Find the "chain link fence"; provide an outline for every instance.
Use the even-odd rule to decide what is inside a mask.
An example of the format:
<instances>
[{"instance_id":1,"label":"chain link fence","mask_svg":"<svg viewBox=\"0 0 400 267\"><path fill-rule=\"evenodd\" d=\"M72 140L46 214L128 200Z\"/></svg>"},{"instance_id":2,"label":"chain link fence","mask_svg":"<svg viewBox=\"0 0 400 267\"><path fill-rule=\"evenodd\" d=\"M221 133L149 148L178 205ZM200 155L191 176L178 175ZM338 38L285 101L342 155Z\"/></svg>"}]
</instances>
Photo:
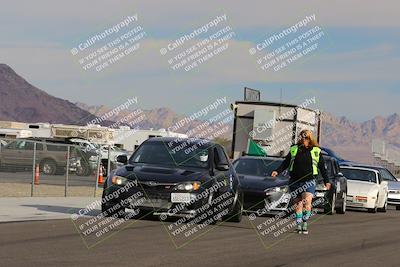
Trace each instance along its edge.
<instances>
[{"instance_id":1,"label":"chain link fence","mask_svg":"<svg viewBox=\"0 0 400 267\"><path fill-rule=\"evenodd\" d=\"M103 182L110 171L118 167L116 161L116 157L123 152L112 146L100 146L85 142L77 144L73 144L51 141L40 141L25 139L14 139L0 138L0 197L55 196L62 196L66 197L75 196L101 196L103 187Z\"/></svg>"}]
</instances>

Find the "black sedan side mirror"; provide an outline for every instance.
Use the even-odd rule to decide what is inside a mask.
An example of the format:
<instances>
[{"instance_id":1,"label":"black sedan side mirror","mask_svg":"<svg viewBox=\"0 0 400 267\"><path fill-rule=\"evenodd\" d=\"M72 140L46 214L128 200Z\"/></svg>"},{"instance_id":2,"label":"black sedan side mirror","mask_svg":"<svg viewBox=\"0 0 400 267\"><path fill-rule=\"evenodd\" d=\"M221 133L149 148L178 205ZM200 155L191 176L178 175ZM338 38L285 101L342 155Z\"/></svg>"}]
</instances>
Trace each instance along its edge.
<instances>
[{"instance_id":1,"label":"black sedan side mirror","mask_svg":"<svg viewBox=\"0 0 400 267\"><path fill-rule=\"evenodd\" d=\"M222 171L227 171L229 170L229 166L228 164L224 164L220 163L222 164L218 164L216 167L217 170Z\"/></svg>"},{"instance_id":2,"label":"black sedan side mirror","mask_svg":"<svg viewBox=\"0 0 400 267\"><path fill-rule=\"evenodd\" d=\"M125 155L118 155L117 158L117 162L121 163L125 165L127 164L128 160L127 156Z\"/></svg>"}]
</instances>

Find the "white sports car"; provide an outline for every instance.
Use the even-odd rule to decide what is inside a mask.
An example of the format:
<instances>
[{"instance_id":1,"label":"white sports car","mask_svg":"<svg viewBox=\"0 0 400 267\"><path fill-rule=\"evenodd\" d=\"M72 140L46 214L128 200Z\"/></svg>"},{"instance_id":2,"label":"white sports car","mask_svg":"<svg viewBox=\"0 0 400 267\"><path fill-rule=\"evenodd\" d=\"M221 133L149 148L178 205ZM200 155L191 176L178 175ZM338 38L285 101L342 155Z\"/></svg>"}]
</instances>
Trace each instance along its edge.
<instances>
[{"instance_id":1,"label":"white sports car","mask_svg":"<svg viewBox=\"0 0 400 267\"><path fill-rule=\"evenodd\" d=\"M382 179L379 171L373 169L358 167L341 166L341 171L347 179L348 184L347 207L352 208L356 208L367 209L371 213L377 213L375 211L386 212L388 203L388 183Z\"/></svg>"}]
</instances>

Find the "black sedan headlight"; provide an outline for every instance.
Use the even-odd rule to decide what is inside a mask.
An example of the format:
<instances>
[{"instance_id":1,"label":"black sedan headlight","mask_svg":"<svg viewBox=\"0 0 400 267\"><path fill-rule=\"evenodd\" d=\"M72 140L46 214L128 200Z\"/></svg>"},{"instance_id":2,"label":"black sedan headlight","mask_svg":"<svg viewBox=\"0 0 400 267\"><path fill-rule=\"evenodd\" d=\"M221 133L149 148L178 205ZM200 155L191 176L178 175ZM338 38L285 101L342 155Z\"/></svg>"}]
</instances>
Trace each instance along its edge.
<instances>
[{"instance_id":1,"label":"black sedan headlight","mask_svg":"<svg viewBox=\"0 0 400 267\"><path fill-rule=\"evenodd\" d=\"M112 179L112 184L122 186L126 185L129 181L130 180L124 177L118 176L113 176Z\"/></svg>"},{"instance_id":2,"label":"black sedan headlight","mask_svg":"<svg viewBox=\"0 0 400 267\"><path fill-rule=\"evenodd\" d=\"M196 181L194 182L187 182L181 183L175 186L174 190L185 191L195 191L200 189L201 183Z\"/></svg>"}]
</instances>

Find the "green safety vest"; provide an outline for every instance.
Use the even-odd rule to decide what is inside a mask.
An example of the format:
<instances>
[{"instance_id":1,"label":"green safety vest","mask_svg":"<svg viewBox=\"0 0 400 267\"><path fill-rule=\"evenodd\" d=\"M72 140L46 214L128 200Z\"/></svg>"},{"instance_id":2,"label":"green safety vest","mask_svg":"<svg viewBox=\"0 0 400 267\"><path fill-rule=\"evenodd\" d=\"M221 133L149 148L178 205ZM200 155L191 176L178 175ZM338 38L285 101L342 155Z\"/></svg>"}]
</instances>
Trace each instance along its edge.
<instances>
[{"instance_id":1,"label":"green safety vest","mask_svg":"<svg viewBox=\"0 0 400 267\"><path fill-rule=\"evenodd\" d=\"M313 175L318 175L318 166L320 155L321 149L318 147L312 147L314 148L310 151L311 153L312 161ZM298 151L298 147L299 146L295 145L290 148L291 159L290 164L289 171L293 171L293 169L294 161Z\"/></svg>"}]
</instances>

